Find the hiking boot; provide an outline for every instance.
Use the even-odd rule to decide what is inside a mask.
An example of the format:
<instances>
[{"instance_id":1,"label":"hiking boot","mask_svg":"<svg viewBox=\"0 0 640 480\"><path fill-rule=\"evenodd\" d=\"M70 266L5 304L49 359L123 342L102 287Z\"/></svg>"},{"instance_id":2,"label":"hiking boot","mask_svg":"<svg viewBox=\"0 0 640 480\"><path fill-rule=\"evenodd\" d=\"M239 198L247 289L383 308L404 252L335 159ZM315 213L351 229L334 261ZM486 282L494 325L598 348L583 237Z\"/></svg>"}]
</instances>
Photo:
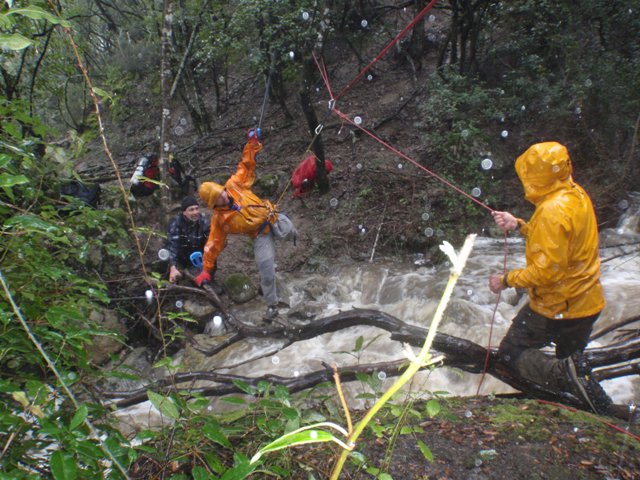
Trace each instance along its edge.
<instances>
[{"instance_id":1,"label":"hiking boot","mask_svg":"<svg viewBox=\"0 0 640 480\"><path fill-rule=\"evenodd\" d=\"M571 387L571 390L574 395L585 403L597 414L604 415L608 413L609 408L613 402L609 396L591 374L591 369L584 355L580 353L575 353L563 360L567 379Z\"/></svg>"},{"instance_id":2,"label":"hiking boot","mask_svg":"<svg viewBox=\"0 0 640 480\"><path fill-rule=\"evenodd\" d=\"M277 307L277 305L271 305L270 307L269 305L263 318L264 322L270 323L277 317L279 313Z\"/></svg>"}]
</instances>

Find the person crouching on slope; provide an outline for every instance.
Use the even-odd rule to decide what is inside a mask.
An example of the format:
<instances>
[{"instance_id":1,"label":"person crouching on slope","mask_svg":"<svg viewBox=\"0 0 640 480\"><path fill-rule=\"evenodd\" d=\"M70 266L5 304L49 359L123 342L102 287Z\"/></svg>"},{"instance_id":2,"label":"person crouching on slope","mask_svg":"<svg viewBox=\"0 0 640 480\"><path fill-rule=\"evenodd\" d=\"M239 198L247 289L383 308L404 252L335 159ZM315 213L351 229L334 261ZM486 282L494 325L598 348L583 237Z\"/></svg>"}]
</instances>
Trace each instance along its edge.
<instances>
[{"instance_id":1,"label":"person crouching on slope","mask_svg":"<svg viewBox=\"0 0 640 480\"><path fill-rule=\"evenodd\" d=\"M248 131L248 140L244 147L241 160L236 171L223 186L213 182L203 182L199 188L199 195L212 211L210 231L203 255L203 270L195 279L195 283L200 286L211 281L211 272L218 257L224 248L227 234L243 234L254 238L254 256L259 271L262 293L268 308L264 319L271 322L278 314L277 306L278 302L276 286L275 257L274 239L286 240L295 239L297 232L290 219L267 200L261 199L250 190L255 180L256 156L264 146L259 142L260 129Z\"/></svg>"}]
</instances>

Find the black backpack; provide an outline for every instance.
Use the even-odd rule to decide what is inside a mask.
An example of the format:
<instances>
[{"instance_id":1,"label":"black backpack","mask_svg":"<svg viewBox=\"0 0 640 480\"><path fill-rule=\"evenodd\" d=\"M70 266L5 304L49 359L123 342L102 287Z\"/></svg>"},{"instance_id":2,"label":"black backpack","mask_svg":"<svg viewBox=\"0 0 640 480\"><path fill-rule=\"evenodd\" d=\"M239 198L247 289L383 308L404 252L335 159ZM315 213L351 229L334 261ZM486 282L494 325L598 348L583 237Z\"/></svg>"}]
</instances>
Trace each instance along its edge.
<instances>
[{"instance_id":1,"label":"black backpack","mask_svg":"<svg viewBox=\"0 0 640 480\"><path fill-rule=\"evenodd\" d=\"M97 208L99 203L101 190L100 186L96 183L88 185L78 180L71 180L61 185L60 190L61 201L62 200L70 203L59 208L61 210L70 211L75 209L70 205L75 198L81 201L85 204L93 208Z\"/></svg>"}]
</instances>

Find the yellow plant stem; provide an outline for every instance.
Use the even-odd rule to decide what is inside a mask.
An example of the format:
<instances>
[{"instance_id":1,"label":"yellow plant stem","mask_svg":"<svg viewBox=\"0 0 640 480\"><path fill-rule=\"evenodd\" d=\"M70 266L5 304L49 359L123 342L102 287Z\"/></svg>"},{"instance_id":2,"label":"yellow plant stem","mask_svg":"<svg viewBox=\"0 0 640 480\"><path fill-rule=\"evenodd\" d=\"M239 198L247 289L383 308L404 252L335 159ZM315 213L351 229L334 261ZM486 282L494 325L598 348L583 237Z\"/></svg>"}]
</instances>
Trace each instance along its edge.
<instances>
[{"instance_id":1,"label":"yellow plant stem","mask_svg":"<svg viewBox=\"0 0 640 480\"><path fill-rule=\"evenodd\" d=\"M431 323L428 333L422 348L417 358L411 362L405 371L387 391L381 396L358 424L348 438L348 445L355 445L356 441L367 425L387 401L407 383L431 358L430 350L445 310L451 297L454 288L470 253L476 236L470 234L467 238L458 258L451 258L453 265L449 279ZM330 479L337 480L343 468L345 462L351 450L343 450L335 464Z\"/></svg>"}]
</instances>

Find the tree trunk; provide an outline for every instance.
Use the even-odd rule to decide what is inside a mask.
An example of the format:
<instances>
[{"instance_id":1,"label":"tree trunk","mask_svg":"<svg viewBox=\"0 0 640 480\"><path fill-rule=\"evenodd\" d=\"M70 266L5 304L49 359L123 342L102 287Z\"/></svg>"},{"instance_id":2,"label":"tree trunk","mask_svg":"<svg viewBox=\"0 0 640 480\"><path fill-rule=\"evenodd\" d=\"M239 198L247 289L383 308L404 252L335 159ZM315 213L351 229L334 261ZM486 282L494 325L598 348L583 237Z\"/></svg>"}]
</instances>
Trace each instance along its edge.
<instances>
[{"instance_id":1,"label":"tree trunk","mask_svg":"<svg viewBox=\"0 0 640 480\"><path fill-rule=\"evenodd\" d=\"M168 178L168 161L167 156L169 148L169 136L168 131L171 121L171 108L169 94L169 86L171 72L170 65L170 39L172 34L173 0L164 0L163 13L163 23L161 45L160 93L162 104L160 137L159 156L160 181L165 185L169 185ZM168 217L170 202L170 194L168 188L161 188L161 207L163 210L163 216L168 223Z\"/></svg>"}]
</instances>

